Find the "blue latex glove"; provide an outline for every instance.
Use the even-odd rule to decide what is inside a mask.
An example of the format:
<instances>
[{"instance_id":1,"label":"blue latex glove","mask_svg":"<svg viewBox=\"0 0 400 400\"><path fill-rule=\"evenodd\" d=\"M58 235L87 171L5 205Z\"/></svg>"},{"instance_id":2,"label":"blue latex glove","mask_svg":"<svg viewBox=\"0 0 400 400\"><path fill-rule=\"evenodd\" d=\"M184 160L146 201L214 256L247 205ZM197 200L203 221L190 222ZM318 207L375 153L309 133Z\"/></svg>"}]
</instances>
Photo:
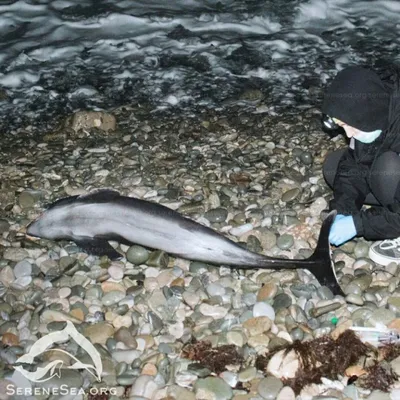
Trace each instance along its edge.
<instances>
[{"instance_id":1,"label":"blue latex glove","mask_svg":"<svg viewBox=\"0 0 400 400\"><path fill-rule=\"evenodd\" d=\"M341 214L338 214L335 219L330 231L329 239L330 243L336 246L339 246L344 243L356 236L357 232L354 223L353 216L345 216Z\"/></svg>"}]
</instances>

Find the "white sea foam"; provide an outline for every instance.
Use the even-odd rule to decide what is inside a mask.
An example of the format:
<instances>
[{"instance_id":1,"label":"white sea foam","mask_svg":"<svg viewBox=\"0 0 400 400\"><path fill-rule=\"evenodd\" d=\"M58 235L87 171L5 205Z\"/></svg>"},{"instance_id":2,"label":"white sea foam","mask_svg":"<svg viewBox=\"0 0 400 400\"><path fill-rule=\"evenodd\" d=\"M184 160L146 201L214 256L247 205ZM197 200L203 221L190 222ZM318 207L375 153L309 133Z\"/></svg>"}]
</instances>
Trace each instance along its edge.
<instances>
[{"instance_id":1,"label":"white sea foam","mask_svg":"<svg viewBox=\"0 0 400 400\"><path fill-rule=\"evenodd\" d=\"M263 2L245 7L234 0L177 0L171 1L153 0L146 3L138 0L108 1L94 5L91 0L20 0L0 6L0 85L10 97L8 101L0 101L0 130L4 130L34 105L36 118L43 119L43 112L51 121L52 105L59 101L67 102L66 112L81 106L102 107L116 106L115 101L131 103L144 96L157 107L179 106L180 110L199 104L217 107L233 103L246 88L255 86L267 93L270 107L296 105L299 93L306 102L309 95L301 83L308 79L314 79L314 85L323 85L337 71L349 64L374 61L382 57L398 61L400 17L400 2L392 0L325 0L295 1Z\"/></svg>"}]
</instances>

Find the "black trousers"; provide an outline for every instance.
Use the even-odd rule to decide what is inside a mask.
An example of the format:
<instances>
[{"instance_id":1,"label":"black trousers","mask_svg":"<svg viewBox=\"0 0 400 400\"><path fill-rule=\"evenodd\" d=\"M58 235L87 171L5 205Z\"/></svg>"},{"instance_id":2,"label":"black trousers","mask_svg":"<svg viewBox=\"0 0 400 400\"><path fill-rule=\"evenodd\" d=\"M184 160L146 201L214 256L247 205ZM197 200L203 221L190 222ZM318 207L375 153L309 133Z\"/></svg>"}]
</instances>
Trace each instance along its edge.
<instances>
[{"instance_id":1,"label":"black trousers","mask_svg":"<svg viewBox=\"0 0 400 400\"><path fill-rule=\"evenodd\" d=\"M400 202L400 155L392 151L388 151L381 154L375 162L372 169L368 171L369 176L370 188L371 192L367 195L364 203L370 205L388 206ZM337 171L339 162L345 150L344 148L333 152L327 155L323 167L323 175L328 185L332 188Z\"/></svg>"}]
</instances>

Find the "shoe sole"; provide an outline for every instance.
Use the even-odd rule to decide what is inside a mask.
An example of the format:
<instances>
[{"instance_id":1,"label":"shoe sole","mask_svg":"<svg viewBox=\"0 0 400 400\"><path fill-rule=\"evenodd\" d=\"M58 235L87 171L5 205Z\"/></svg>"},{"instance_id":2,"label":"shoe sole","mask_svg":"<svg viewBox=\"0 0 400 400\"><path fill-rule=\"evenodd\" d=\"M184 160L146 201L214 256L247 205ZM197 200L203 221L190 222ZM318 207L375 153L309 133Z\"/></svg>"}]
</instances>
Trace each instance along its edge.
<instances>
[{"instance_id":1,"label":"shoe sole","mask_svg":"<svg viewBox=\"0 0 400 400\"><path fill-rule=\"evenodd\" d=\"M389 264L395 262L393 263L399 264L400 262L400 260L397 258L391 258L386 256L382 256L374 251L371 247L369 250L369 258L376 263L383 266L388 266Z\"/></svg>"}]
</instances>

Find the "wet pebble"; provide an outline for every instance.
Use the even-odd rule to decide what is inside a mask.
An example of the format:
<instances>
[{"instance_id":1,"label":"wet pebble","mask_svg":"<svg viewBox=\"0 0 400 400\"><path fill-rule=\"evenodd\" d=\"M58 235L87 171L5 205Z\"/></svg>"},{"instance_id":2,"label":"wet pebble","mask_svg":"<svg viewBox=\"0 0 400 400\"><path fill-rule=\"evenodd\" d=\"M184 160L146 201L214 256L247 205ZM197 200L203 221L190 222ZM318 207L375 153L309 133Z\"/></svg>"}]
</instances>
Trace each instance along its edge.
<instances>
[{"instance_id":1,"label":"wet pebble","mask_svg":"<svg viewBox=\"0 0 400 400\"><path fill-rule=\"evenodd\" d=\"M301 284L297 284L291 285L290 289L293 294L298 297L303 297L309 300L312 296L314 292L315 294L316 289L314 285L299 283Z\"/></svg>"},{"instance_id":2,"label":"wet pebble","mask_svg":"<svg viewBox=\"0 0 400 400\"><path fill-rule=\"evenodd\" d=\"M282 196L281 199L284 202L290 202L294 200L298 197L300 193L300 189L296 188L286 191Z\"/></svg>"},{"instance_id":3,"label":"wet pebble","mask_svg":"<svg viewBox=\"0 0 400 400\"><path fill-rule=\"evenodd\" d=\"M149 254L148 250L141 246L135 245L129 248L126 254L126 257L128 261L132 263L137 265L145 263L148 259L149 258Z\"/></svg>"},{"instance_id":4,"label":"wet pebble","mask_svg":"<svg viewBox=\"0 0 400 400\"><path fill-rule=\"evenodd\" d=\"M285 294L286 293L282 293L275 296L273 304L273 309L274 307L275 312L280 309L283 308L287 308L292 304L292 300L289 295Z\"/></svg>"},{"instance_id":5,"label":"wet pebble","mask_svg":"<svg viewBox=\"0 0 400 400\"><path fill-rule=\"evenodd\" d=\"M119 266L113 265L108 268L108 272L111 278L116 281L120 281L123 278L124 274L124 269Z\"/></svg>"},{"instance_id":6,"label":"wet pebble","mask_svg":"<svg viewBox=\"0 0 400 400\"><path fill-rule=\"evenodd\" d=\"M363 298L359 295L353 294L348 294L345 299L349 303L361 306L365 303L364 302Z\"/></svg>"},{"instance_id":7,"label":"wet pebble","mask_svg":"<svg viewBox=\"0 0 400 400\"><path fill-rule=\"evenodd\" d=\"M253 316L256 317L264 316L268 317L271 321L275 321L275 312L273 307L267 303L263 302L258 302L254 305L253 310Z\"/></svg>"},{"instance_id":8,"label":"wet pebble","mask_svg":"<svg viewBox=\"0 0 400 400\"><path fill-rule=\"evenodd\" d=\"M296 396L292 388L288 386L284 386L280 391L276 399L279 400L295 400Z\"/></svg>"},{"instance_id":9,"label":"wet pebble","mask_svg":"<svg viewBox=\"0 0 400 400\"><path fill-rule=\"evenodd\" d=\"M382 308L379 308L374 311L373 311L369 317L366 321L366 326L374 327L381 324L386 325L388 324L396 318L396 316L394 312L390 310Z\"/></svg>"},{"instance_id":10,"label":"wet pebble","mask_svg":"<svg viewBox=\"0 0 400 400\"><path fill-rule=\"evenodd\" d=\"M7 248L4 252L3 257L6 261L7 260L18 262L24 260L24 259L29 257L29 253L25 249L19 248Z\"/></svg>"},{"instance_id":11,"label":"wet pebble","mask_svg":"<svg viewBox=\"0 0 400 400\"><path fill-rule=\"evenodd\" d=\"M302 329L298 328L294 328L294 329L290 331L290 335L293 341L297 340L301 340L300 341L304 338L304 331Z\"/></svg>"},{"instance_id":12,"label":"wet pebble","mask_svg":"<svg viewBox=\"0 0 400 400\"><path fill-rule=\"evenodd\" d=\"M87 326L84 330L84 335L91 340L92 343L96 343L105 344L108 338L113 336L114 332L114 328L110 325L107 323L101 322L99 323Z\"/></svg>"},{"instance_id":13,"label":"wet pebble","mask_svg":"<svg viewBox=\"0 0 400 400\"><path fill-rule=\"evenodd\" d=\"M284 234L280 236L279 236L277 240L277 245L280 249L285 250L290 249L294 244L294 239L292 235L288 234Z\"/></svg>"},{"instance_id":14,"label":"wet pebble","mask_svg":"<svg viewBox=\"0 0 400 400\"><path fill-rule=\"evenodd\" d=\"M31 276L32 272L32 266L30 262L26 260L24 260L17 263L14 268L14 274L16 278L26 277L27 276Z\"/></svg>"},{"instance_id":15,"label":"wet pebble","mask_svg":"<svg viewBox=\"0 0 400 400\"><path fill-rule=\"evenodd\" d=\"M102 303L106 306L111 306L118 303L120 301L125 297L125 294L119 291L111 291L104 295L102 299Z\"/></svg>"},{"instance_id":16,"label":"wet pebble","mask_svg":"<svg viewBox=\"0 0 400 400\"><path fill-rule=\"evenodd\" d=\"M248 382L252 380L256 377L257 373L257 369L254 367L249 367L239 372L238 377L239 382Z\"/></svg>"},{"instance_id":17,"label":"wet pebble","mask_svg":"<svg viewBox=\"0 0 400 400\"><path fill-rule=\"evenodd\" d=\"M372 276L368 273L366 273L354 279L351 283L356 285L359 286L362 291L365 291L370 285L372 281Z\"/></svg>"},{"instance_id":18,"label":"wet pebble","mask_svg":"<svg viewBox=\"0 0 400 400\"><path fill-rule=\"evenodd\" d=\"M258 291L257 296L257 301L264 301L270 299L272 299L276 294L278 290L278 288L276 284L272 282L269 282L262 286L262 288Z\"/></svg>"},{"instance_id":19,"label":"wet pebble","mask_svg":"<svg viewBox=\"0 0 400 400\"><path fill-rule=\"evenodd\" d=\"M267 317L263 316L259 317L255 317L247 319L243 324L243 326L247 331L250 336L254 336L259 335L270 330L272 325L272 324L271 320Z\"/></svg>"},{"instance_id":20,"label":"wet pebble","mask_svg":"<svg viewBox=\"0 0 400 400\"><path fill-rule=\"evenodd\" d=\"M269 376L265 378L264 378L259 382L257 390L258 394L264 399L269 400L275 400L283 386L283 384L280 379L277 378L273 376Z\"/></svg>"},{"instance_id":21,"label":"wet pebble","mask_svg":"<svg viewBox=\"0 0 400 400\"><path fill-rule=\"evenodd\" d=\"M313 162L313 157L311 153L306 151L305 151L301 153L300 158L301 162L306 165L311 165Z\"/></svg>"},{"instance_id":22,"label":"wet pebble","mask_svg":"<svg viewBox=\"0 0 400 400\"><path fill-rule=\"evenodd\" d=\"M354 252L354 256L358 259L358 258L367 257L369 252L369 246L366 242L362 241L358 241L353 251Z\"/></svg>"},{"instance_id":23,"label":"wet pebble","mask_svg":"<svg viewBox=\"0 0 400 400\"><path fill-rule=\"evenodd\" d=\"M219 208L212 209L208 211L204 214L205 218L209 220L210 222L215 223L224 222L226 219L228 215L228 211L224 208Z\"/></svg>"},{"instance_id":24,"label":"wet pebble","mask_svg":"<svg viewBox=\"0 0 400 400\"><path fill-rule=\"evenodd\" d=\"M227 400L231 399L233 395L232 388L222 379L218 377L208 377L204 379L198 379L194 384L194 390L196 394L196 398L200 399L221 400Z\"/></svg>"}]
</instances>

